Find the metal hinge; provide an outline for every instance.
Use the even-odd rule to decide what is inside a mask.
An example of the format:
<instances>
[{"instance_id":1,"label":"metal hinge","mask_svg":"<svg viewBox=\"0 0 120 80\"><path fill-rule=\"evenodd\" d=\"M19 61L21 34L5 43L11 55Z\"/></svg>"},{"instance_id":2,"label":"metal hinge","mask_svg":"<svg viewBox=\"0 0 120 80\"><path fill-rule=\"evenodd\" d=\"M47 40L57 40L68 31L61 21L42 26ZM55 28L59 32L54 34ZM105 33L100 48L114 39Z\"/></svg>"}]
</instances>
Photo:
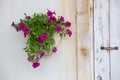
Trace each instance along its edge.
<instances>
[{"instance_id":1,"label":"metal hinge","mask_svg":"<svg viewBox=\"0 0 120 80\"><path fill-rule=\"evenodd\" d=\"M118 50L118 47L103 47L102 45L101 50Z\"/></svg>"}]
</instances>

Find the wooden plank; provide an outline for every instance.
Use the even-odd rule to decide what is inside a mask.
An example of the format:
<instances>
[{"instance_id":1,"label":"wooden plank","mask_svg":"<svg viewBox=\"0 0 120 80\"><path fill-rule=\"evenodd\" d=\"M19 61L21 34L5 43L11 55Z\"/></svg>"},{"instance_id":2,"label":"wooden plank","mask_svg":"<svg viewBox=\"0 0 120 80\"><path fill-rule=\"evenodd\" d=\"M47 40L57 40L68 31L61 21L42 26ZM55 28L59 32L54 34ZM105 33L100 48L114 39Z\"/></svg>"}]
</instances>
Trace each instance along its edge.
<instances>
[{"instance_id":1,"label":"wooden plank","mask_svg":"<svg viewBox=\"0 0 120 80\"><path fill-rule=\"evenodd\" d=\"M76 10L80 12L77 12L81 14L88 13L88 11L89 7L88 9L89 3L88 4L89 0L77 0L77 6L76 4L77 8L78 9Z\"/></svg>"},{"instance_id":2,"label":"wooden plank","mask_svg":"<svg viewBox=\"0 0 120 80\"><path fill-rule=\"evenodd\" d=\"M94 63L95 67L95 80L110 80L110 73L109 58L109 52L105 50L101 50L101 46L110 46L109 37L109 26L110 28L109 23L110 25L109 20L110 15L109 10L109 0L94 0L94 43L95 41L94 46L94 53L95 57L94 55L95 65Z\"/></svg>"},{"instance_id":3,"label":"wooden plank","mask_svg":"<svg viewBox=\"0 0 120 80\"><path fill-rule=\"evenodd\" d=\"M120 22L120 0L110 0L110 29L111 27L110 32L111 33L110 36L111 45L109 46L113 47L118 46L119 49L117 50L113 50L110 52L111 58L111 80L120 80L120 75L119 77L120 71L120 26L119 28Z\"/></svg>"},{"instance_id":4,"label":"wooden plank","mask_svg":"<svg viewBox=\"0 0 120 80\"><path fill-rule=\"evenodd\" d=\"M78 65L78 80L92 80L92 71L91 71L93 66L91 66L92 62L91 55L92 57L92 16L93 18L92 14L93 10L92 9L93 5L92 7L92 0L77 0L76 4L77 8L76 11L77 9L76 14L77 12L76 18L77 16L77 49Z\"/></svg>"},{"instance_id":5,"label":"wooden plank","mask_svg":"<svg viewBox=\"0 0 120 80\"><path fill-rule=\"evenodd\" d=\"M90 80L90 48L89 50L90 47L89 38L90 40L89 35L89 31L88 33L89 29L86 28L88 28L88 24L79 24L79 27L77 27L77 52L78 56L77 54L78 58L78 80Z\"/></svg>"}]
</instances>

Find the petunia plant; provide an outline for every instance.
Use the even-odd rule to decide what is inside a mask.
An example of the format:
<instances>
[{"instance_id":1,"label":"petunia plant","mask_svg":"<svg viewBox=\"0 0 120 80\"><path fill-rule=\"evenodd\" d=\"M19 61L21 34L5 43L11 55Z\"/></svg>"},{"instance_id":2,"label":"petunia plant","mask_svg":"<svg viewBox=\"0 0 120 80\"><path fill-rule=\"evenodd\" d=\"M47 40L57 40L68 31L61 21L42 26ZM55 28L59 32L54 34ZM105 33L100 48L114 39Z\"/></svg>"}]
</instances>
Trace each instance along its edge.
<instances>
[{"instance_id":1,"label":"petunia plant","mask_svg":"<svg viewBox=\"0 0 120 80\"><path fill-rule=\"evenodd\" d=\"M15 28L17 32L20 31L22 31L24 35L25 39L27 36L26 48L25 46L24 50L27 54L28 56L27 60L31 62L33 67L34 68L38 68L36 67L40 66L40 62L39 61L43 56L47 55L51 55L52 53L56 53L57 49L56 45L55 47L55 42L54 35L56 34L60 37L62 38L68 35L70 38L72 34L72 31L70 30L71 22L67 21L65 21L63 16L60 16L56 17L56 13L51 11L52 10L47 10L47 13L35 13L31 16L29 16L25 14L25 18L24 19L20 19L20 22L16 23L12 22L12 25L11 26Z\"/></svg>"}]
</instances>

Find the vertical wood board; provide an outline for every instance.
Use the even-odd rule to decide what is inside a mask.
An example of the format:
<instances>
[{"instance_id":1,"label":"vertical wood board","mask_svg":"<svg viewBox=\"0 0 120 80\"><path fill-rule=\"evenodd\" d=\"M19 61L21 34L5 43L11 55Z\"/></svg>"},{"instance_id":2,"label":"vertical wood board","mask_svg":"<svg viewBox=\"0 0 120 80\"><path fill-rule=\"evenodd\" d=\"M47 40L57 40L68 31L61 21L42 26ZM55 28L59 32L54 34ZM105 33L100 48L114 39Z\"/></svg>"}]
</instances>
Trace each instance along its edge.
<instances>
[{"instance_id":1,"label":"vertical wood board","mask_svg":"<svg viewBox=\"0 0 120 80\"><path fill-rule=\"evenodd\" d=\"M110 80L110 71L109 60L109 56L110 56L108 51L104 50L101 50L101 46L107 47L110 46L109 35L109 27L110 29L109 23L110 25L109 20L110 15L109 10L109 0L94 0L94 58L95 64L94 62L95 70L95 80Z\"/></svg>"},{"instance_id":2,"label":"vertical wood board","mask_svg":"<svg viewBox=\"0 0 120 80\"><path fill-rule=\"evenodd\" d=\"M78 63L77 61L78 67L78 80L90 80L92 79L91 75L92 77L92 71L91 71L93 66L91 66L92 64L92 58L91 60L92 56L91 58L92 54L92 50L91 52L92 48L92 26L93 28L92 24L92 20L93 14L92 16L93 11L92 0L75 0L77 1L76 4L77 7L76 12L77 28L77 51Z\"/></svg>"},{"instance_id":3,"label":"vertical wood board","mask_svg":"<svg viewBox=\"0 0 120 80\"><path fill-rule=\"evenodd\" d=\"M120 75L119 77L120 73L120 25L119 27L120 23L120 0L110 0L110 39L111 45L109 46L114 47L118 47L118 50L111 50L110 54L111 58L110 56L111 60L110 58L111 61L111 65L110 63L111 67L111 80L120 80Z\"/></svg>"}]
</instances>

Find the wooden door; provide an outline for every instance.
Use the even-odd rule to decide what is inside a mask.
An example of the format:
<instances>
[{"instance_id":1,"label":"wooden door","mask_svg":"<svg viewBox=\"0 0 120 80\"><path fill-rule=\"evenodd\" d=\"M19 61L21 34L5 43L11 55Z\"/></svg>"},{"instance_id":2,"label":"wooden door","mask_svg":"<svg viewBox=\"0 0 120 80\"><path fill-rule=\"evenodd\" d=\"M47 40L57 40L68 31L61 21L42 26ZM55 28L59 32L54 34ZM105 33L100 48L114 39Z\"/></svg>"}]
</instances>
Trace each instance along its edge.
<instances>
[{"instance_id":1,"label":"wooden door","mask_svg":"<svg viewBox=\"0 0 120 80\"><path fill-rule=\"evenodd\" d=\"M0 80L76 80L76 42L76 38L75 29L76 31L75 23L74 4L74 0L0 0L0 44ZM27 60L27 55L22 49L24 48L26 40L25 39L22 33L17 33L16 30L11 27L11 22L13 21L18 22L20 18L24 18L24 13L31 15L35 12L46 12L47 10L48 9L55 10L57 15L60 15L65 16L65 19L70 21L72 22L72 26L71 28L73 32L73 34L71 38L66 38L60 42L58 48L58 52L52 56L46 57L45 58L41 60L41 65L39 68L35 69L32 68L31 63L30 64Z\"/></svg>"},{"instance_id":2,"label":"wooden door","mask_svg":"<svg viewBox=\"0 0 120 80\"><path fill-rule=\"evenodd\" d=\"M94 43L95 41L94 46L94 52L95 58L94 56L95 66L95 80L120 80L120 75L119 77L120 71L120 48L119 50L120 46L120 33L119 29L120 29L119 25L120 21L120 0L94 0ZM101 50L101 46L107 47L109 48L113 48L118 47L118 50L117 48L113 50Z\"/></svg>"}]
</instances>

